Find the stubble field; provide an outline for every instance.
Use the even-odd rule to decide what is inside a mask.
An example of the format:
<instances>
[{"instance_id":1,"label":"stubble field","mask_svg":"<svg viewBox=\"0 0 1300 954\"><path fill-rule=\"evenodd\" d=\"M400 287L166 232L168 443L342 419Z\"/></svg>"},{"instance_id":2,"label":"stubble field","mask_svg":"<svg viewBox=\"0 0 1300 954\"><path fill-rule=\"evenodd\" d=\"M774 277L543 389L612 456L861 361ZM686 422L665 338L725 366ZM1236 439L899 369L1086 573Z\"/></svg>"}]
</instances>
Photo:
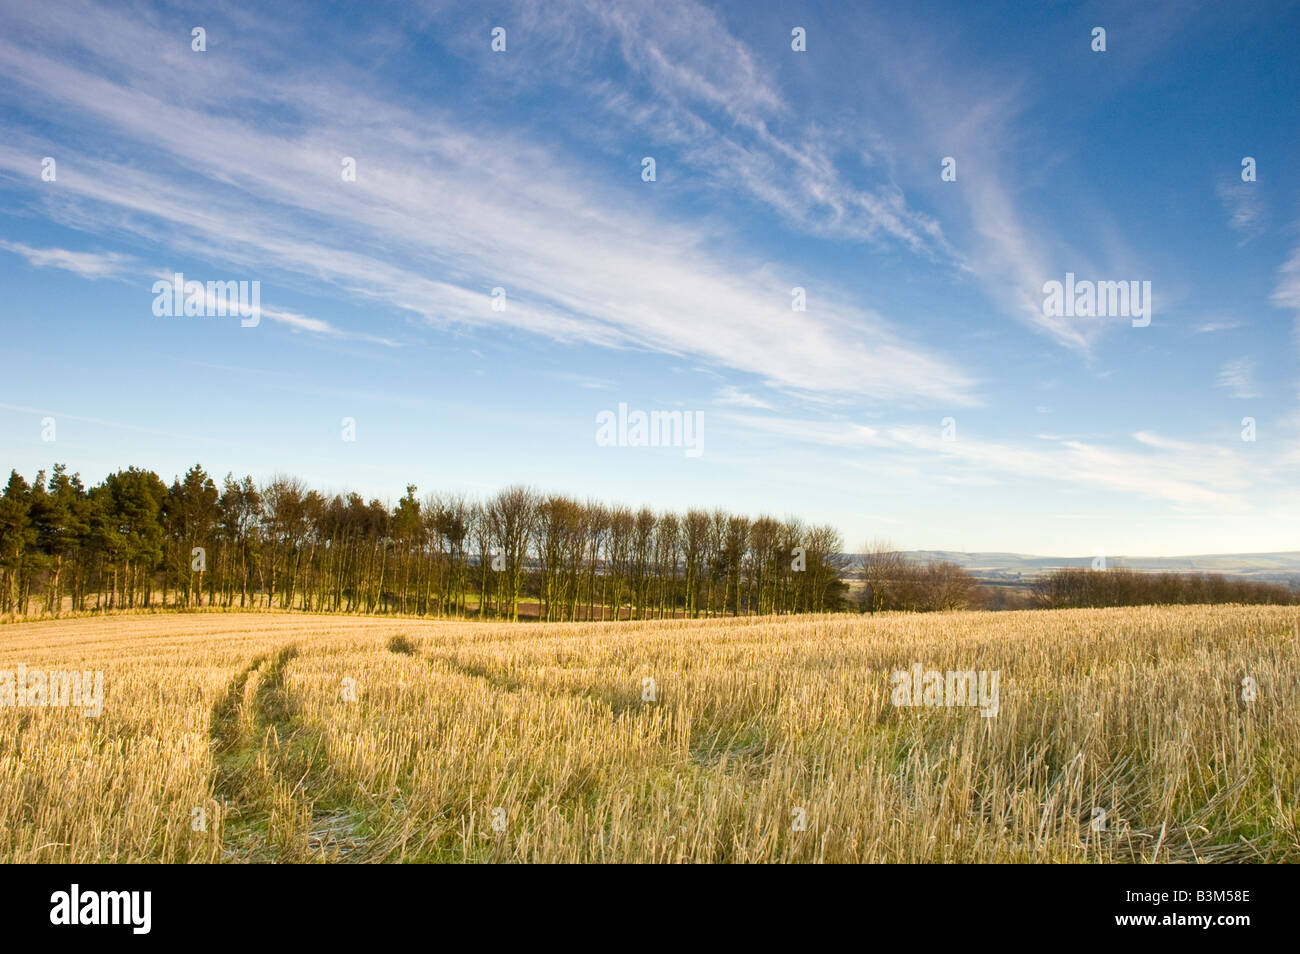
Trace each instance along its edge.
<instances>
[{"instance_id":1,"label":"stubble field","mask_svg":"<svg viewBox=\"0 0 1300 954\"><path fill-rule=\"evenodd\" d=\"M0 626L0 669L103 670L103 715L89 719L77 708L0 706L0 862L1211 862L1300 860L1300 664L1295 607L1177 607L1134 609L520 625L275 614L137 615ZM899 706L892 701L892 672L922 669L998 672L997 715L967 706Z\"/></svg>"}]
</instances>

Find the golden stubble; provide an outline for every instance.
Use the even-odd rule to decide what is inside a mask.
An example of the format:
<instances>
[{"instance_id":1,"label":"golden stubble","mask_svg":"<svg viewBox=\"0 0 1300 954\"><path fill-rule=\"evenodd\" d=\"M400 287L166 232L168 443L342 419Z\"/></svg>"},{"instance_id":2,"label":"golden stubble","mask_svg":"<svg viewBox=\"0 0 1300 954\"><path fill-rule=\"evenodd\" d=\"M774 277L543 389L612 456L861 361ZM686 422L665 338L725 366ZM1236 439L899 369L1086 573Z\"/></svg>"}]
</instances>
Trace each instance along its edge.
<instances>
[{"instance_id":1,"label":"golden stubble","mask_svg":"<svg viewBox=\"0 0 1300 954\"><path fill-rule=\"evenodd\" d=\"M104 712L95 720L72 708L0 708L0 860L8 862L266 861L419 862L1050 862L1297 861L1300 671L1295 607L1201 607L861 616L841 615L618 623L506 624L274 614L131 615L19 624L0 628L0 666L104 671ZM931 670L999 670L999 712L991 719L970 707L898 707L890 701L890 674L918 663ZM1257 688L1252 702L1241 700L1246 677Z\"/></svg>"}]
</instances>

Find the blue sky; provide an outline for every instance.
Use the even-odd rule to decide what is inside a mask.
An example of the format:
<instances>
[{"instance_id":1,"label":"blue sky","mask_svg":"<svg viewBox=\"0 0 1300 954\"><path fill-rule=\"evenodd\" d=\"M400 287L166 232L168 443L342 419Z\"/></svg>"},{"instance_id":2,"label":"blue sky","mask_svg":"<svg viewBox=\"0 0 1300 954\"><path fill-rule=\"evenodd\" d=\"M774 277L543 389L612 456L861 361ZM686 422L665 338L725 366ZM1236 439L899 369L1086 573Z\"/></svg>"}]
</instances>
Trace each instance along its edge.
<instances>
[{"instance_id":1,"label":"blue sky","mask_svg":"<svg viewBox=\"0 0 1300 954\"><path fill-rule=\"evenodd\" d=\"M135 463L170 478L198 461L216 475L295 473L317 487L396 499L407 485L484 494L514 482L634 505L722 507L836 524L850 547L879 536L909 548L1155 555L1300 549L1300 330L1300 179L1297 175L1300 8L1292 4L861 4L535 3L102 5L0 2L0 301L4 355L0 389L0 463L31 475L61 460L90 480ZM1042 285L1070 272L1082 280L1151 281L1154 311L1146 328L1122 318L1045 318ZM187 279L260 281L262 321L153 315L153 281L179 270ZM596 446L596 415L623 402L633 409L697 411L705 420L702 455L671 448ZM956 158L957 180L940 181L942 158ZM791 309L793 287L806 289L807 311ZM793 28L806 30L806 52L791 50ZM341 440L343 417L356 420L356 441ZM493 28L506 29L506 51L491 50ZM1246 156L1256 159L1257 181L1241 181ZM1106 28L1106 52L1092 50L1095 26ZM656 181L642 180L643 157L655 158ZM355 182L340 175L344 156L356 159ZM206 30L206 51L192 50L193 28ZM44 157L56 159L55 181L41 178Z\"/></svg>"}]
</instances>

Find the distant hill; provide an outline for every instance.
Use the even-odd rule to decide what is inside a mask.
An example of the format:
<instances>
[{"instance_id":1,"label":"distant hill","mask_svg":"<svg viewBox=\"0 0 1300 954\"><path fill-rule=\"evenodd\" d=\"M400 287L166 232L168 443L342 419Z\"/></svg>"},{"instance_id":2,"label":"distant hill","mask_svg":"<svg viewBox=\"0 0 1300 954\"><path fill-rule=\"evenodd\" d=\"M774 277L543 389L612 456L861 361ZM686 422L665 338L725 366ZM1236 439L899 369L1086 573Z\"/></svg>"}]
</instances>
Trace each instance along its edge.
<instances>
[{"instance_id":1,"label":"distant hill","mask_svg":"<svg viewBox=\"0 0 1300 954\"><path fill-rule=\"evenodd\" d=\"M1300 583L1300 550L1268 553L1214 554L1162 557L1134 557L1107 554L1106 561L1107 568L1124 568L1146 572L1183 572L1214 573L1269 582ZM908 558L921 562L949 561L965 568L978 578L1001 582L1032 578L1062 567L1090 567L1094 557L1039 556L1005 552L975 552L913 550L904 552Z\"/></svg>"}]
</instances>

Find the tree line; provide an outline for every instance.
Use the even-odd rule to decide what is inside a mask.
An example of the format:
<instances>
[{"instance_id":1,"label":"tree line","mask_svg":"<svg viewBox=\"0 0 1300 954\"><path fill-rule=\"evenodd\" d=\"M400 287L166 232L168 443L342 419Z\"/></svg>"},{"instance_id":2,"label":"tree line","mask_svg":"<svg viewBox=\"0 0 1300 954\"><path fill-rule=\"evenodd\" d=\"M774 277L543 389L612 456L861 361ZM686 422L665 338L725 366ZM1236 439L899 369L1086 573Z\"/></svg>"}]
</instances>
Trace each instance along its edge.
<instances>
[{"instance_id":1,"label":"tree line","mask_svg":"<svg viewBox=\"0 0 1300 954\"><path fill-rule=\"evenodd\" d=\"M973 608L1057 608L1189 603L1297 603L1300 595L1281 585L1204 574L1060 569L1038 578L1024 596L995 596L970 573L952 562L918 563L884 542L870 543L856 560L842 553L842 539L832 527L692 508L684 514L613 505L514 486L479 501L460 494L434 493L417 498L414 484L394 506L352 493L326 496L285 475L261 483L228 474L220 486L197 464L169 485L152 471L129 467L88 488L62 464L28 482L13 470L0 498L0 617L127 609L209 607L506 619L579 620L685 618L855 610L921 612ZM861 579L851 596L848 577Z\"/></svg>"},{"instance_id":2,"label":"tree line","mask_svg":"<svg viewBox=\"0 0 1300 954\"><path fill-rule=\"evenodd\" d=\"M450 492L418 496L413 484L394 507L353 493L325 496L292 476L278 476L265 483L227 475L220 486L197 464L169 485L152 471L130 467L89 488L61 464L29 481L13 470L0 498L0 616L165 607L274 608L318 612L387 613L517 620L524 613L545 620L651 619L822 612L845 608L843 541L832 527L691 508L684 514L584 501L515 485L481 501Z\"/></svg>"},{"instance_id":3,"label":"tree line","mask_svg":"<svg viewBox=\"0 0 1300 954\"><path fill-rule=\"evenodd\" d=\"M858 561L862 584L859 606L865 612L892 611L925 612L964 609L982 606L986 598L985 589L973 575L958 565L949 561L922 562L911 559L888 543L873 542L867 544Z\"/></svg>"},{"instance_id":4,"label":"tree line","mask_svg":"<svg viewBox=\"0 0 1300 954\"><path fill-rule=\"evenodd\" d=\"M1160 572L1138 572L1125 568L1098 570L1083 568L1062 568L1039 577L1033 584L1033 599L1038 606L1050 608L1114 607L1119 606L1194 604L1271 604L1286 605L1300 602L1300 594L1281 584L1230 578L1220 574Z\"/></svg>"},{"instance_id":5,"label":"tree line","mask_svg":"<svg viewBox=\"0 0 1300 954\"><path fill-rule=\"evenodd\" d=\"M1085 608L1149 605L1205 604L1269 604L1284 605L1300 603L1300 592L1282 584L1191 572L1140 572L1125 568L1061 568L1043 574L1019 591L1010 591L1008 587L984 585L968 571L951 561L918 562L884 542L868 543L856 564L862 583L858 604L863 612L894 611L923 612L976 608L996 610L1021 609Z\"/></svg>"}]
</instances>

